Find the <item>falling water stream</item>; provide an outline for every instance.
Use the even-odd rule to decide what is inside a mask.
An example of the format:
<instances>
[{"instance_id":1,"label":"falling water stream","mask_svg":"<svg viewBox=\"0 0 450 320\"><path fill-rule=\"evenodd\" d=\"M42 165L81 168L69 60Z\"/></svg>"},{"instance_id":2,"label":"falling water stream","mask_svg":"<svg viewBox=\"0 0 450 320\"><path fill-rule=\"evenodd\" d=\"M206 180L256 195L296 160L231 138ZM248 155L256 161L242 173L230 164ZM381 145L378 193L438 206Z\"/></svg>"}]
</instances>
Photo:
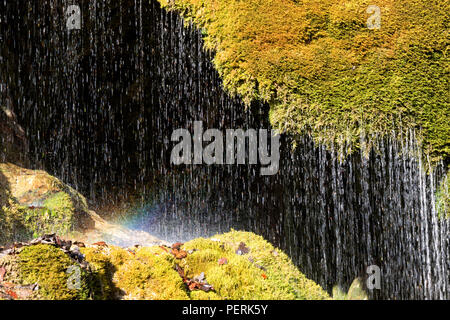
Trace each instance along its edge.
<instances>
[{"instance_id":1,"label":"falling water stream","mask_svg":"<svg viewBox=\"0 0 450 320\"><path fill-rule=\"evenodd\" d=\"M256 232L287 252L303 273L329 290L337 283L346 290L354 278L367 276L366 267L377 264L381 270L381 289L369 290L369 297L379 299L450 299L449 275L450 263L449 219L438 218L435 207L436 188L445 173L446 164L430 165L429 161L417 156L420 151L414 131L410 131L401 138L373 137L379 147L342 156L341 149L316 145L308 136L299 137L296 149L292 150L292 137L282 136L279 174L272 176L260 176L258 165L202 165L174 166L170 164L170 153L174 144L170 139L173 129L192 128L194 121L202 121L205 128L229 129L269 129L267 104L255 102L246 110L240 99L231 97L223 90L221 81L212 64L213 54L203 49L201 32L190 26L185 28L179 15L162 10L156 0L14 1L0 0L0 43L4 43L0 56L0 105L8 100L27 132L32 163L50 172L76 188L95 203L128 194L139 195L140 204L126 222L129 227L147 231L167 241L185 240L235 229ZM81 30L68 30L66 8L74 3L81 8Z\"/></svg>"}]
</instances>

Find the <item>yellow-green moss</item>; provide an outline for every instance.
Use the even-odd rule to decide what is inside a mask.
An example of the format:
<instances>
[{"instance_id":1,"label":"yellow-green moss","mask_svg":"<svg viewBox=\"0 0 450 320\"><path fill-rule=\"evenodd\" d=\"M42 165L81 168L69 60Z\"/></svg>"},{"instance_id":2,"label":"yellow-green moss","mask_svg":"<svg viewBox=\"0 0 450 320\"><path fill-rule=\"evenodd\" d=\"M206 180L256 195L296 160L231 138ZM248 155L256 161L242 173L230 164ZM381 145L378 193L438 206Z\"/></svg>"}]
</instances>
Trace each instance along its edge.
<instances>
[{"instance_id":1,"label":"yellow-green moss","mask_svg":"<svg viewBox=\"0 0 450 320\"><path fill-rule=\"evenodd\" d=\"M30 298L62 300L69 299L93 299L100 300L123 299L174 300L259 299L329 299L328 294L319 286L301 274L284 253L276 249L262 238L252 233L234 231L209 239L198 238L185 244L181 247L188 252L186 258L176 260L168 248L156 246L128 249L112 246L84 247L80 249L89 265L81 273L81 290L71 289L68 285L69 274L67 272L71 266L79 265L60 249L49 245L40 245L25 247L18 254L6 256L0 259L0 266L6 267L6 280L16 284L27 285L38 284L39 290ZM204 273L207 281L215 288L212 292L190 291L177 270L177 265L183 269L185 277L192 279ZM251 251L244 255L237 254L236 250L242 241ZM219 259L226 258L226 263L219 263Z\"/></svg>"},{"instance_id":2,"label":"yellow-green moss","mask_svg":"<svg viewBox=\"0 0 450 320\"><path fill-rule=\"evenodd\" d=\"M14 241L23 241L38 237L44 234L57 233L61 235L67 235L73 230L74 218L74 208L70 196L62 191L53 195L43 203L43 206L38 208L32 208L20 205L13 199L11 199L8 205L3 207L0 213L0 218L3 222L0 226L4 231L0 237L0 243L6 243Z\"/></svg>"},{"instance_id":3,"label":"yellow-green moss","mask_svg":"<svg viewBox=\"0 0 450 320\"><path fill-rule=\"evenodd\" d=\"M102 283L103 292L96 297L109 299L121 297L127 299L181 299L204 300L231 299L329 299L328 294L319 286L307 278L295 267L286 254L276 249L262 238L252 233L232 231L226 234L215 236L213 240L200 238L188 242L181 247L189 253L185 259L176 259L165 249L157 246L138 248L131 252L125 249L114 247L82 248L82 252ZM200 291L189 291L187 286L183 284L182 279L175 269L177 264L183 269L186 277L191 279L204 273L207 281L214 287L215 291L206 292ZM240 242L244 242L250 250L249 254L239 255L235 252ZM218 264L220 258L226 258L228 263Z\"/></svg>"},{"instance_id":4,"label":"yellow-green moss","mask_svg":"<svg viewBox=\"0 0 450 320\"><path fill-rule=\"evenodd\" d=\"M274 127L286 132L294 134L310 132L316 140L326 144L351 142L356 147L363 132L370 141L372 135L384 135L404 131L409 128L420 128L424 150L438 158L450 155L450 119L448 71L449 19L450 5L448 1L396 0L380 0L375 3L369 0L306 0L302 1L282 0L172 0L159 0L162 5L170 10L176 10L203 30L206 47L216 52L214 63L224 81L224 85L231 93L240 95L246 103L256 99L267 101L271 106L270 120ZM376 4L381 10L381 29L370 30L365 24L372 13L365 12L369 6Z\"/></svg>"},{"instance_id":5,"label":"yellow-green moss","mask_svg":"<svg viewBox=\"0 0 450 320\"><path fill-rule=\"evenodd\" d=\"M88 299L90 290L89 288L91 279L88 274L80 268L80 289L70 289L68 278L71 276L68 272L69 268L74 266L79 267L78 263L74 261L59 249L49 245L37 245L24 248L18 255L0 261L0 265L4 265L7 270L6 274L7 280L26 285L38 284L38 290L33 298L37 299L52 300L71 300Z\"/></svg>"},{"instance_id":6,"label":"yellow-green moss","mask_svg":"<svg viewBox=\"0 0 450 320\"><path fill-rule=\"evenodd\" d=\"M98 298L108 299L121 297L127 299L164 300L180 300L188 298L185 287L180 277L174 268L174 261L171 255L158 247L141 248L132 253L124 249L117 247L111 247L107 248L83 248L82 251L85 255L87 260L93 267L100 280L102 289Z\"/></svg>"},{"instance_id":7,"label":"yellow-green moss","mask_svg":"<svg viewBox=\"0 0 450 320\"><path fill-rule=\"evenodd\" d=\"M445 217L446 218L450 218L450 175L448 172L447 174L441 182L439 186L438 190L436 194L436 205L438 216L441 218Z\"/></svg>"},{"instance_id":8,"label":"yellow-green moss","mask_svg":"<svg viewBox=\"0 0 450 320\"><path fill-rule=\"evenodd\" d=\"M113 283L112 278L117 269L116 269L120 262L118 260L111 258L111 255L106 255L102 254L101 248L82 248L81 250L90 266L94 276L94 281L92 282L93 290L93 298L96 300L109 300L116 299L119 294L118 290ZM117 264L114 264L110 261L113 261Z\"/></svg>"},{"instance_id":9,"label":"yellow-green moss","mask_svg":"<svg viewBox=\"0 0 450 320\"><path fill-rule=\"evenodd\" d=\"M368 296L366 292L365 291L364 292L362 279L358 278L356 278L352 283L347 293L344 292L339 286L335 286L333 289L333 299L336 300L368 300Z\"/></svg>"},{"instance_id":10,"label":"yellow-green moss","mask_svg":"<svg viewBox=\"0 0 450 320\"><path fill-rule=\"evenodd\" d=\"M44 234L55 233L66 237L75 231L83 230L93 226L93 221L89 213L86 199L72 188L64 184L56 178L43 171L28 170L9 163L0 163L0 245L18 241L26 241Z\"/></svg>"},{"instance_id":11,"label":"yellow-green moss","mask_svg":"<svg viewBox=\"0 0 450 320\"><path fill-rule=\"evenodd\" d=\"M28 229L24 220L24 216L23 211L18 208L17 204L10 200L9 204L4 206L0 208L0 244L4 244L12 242L25 240L31 237L33 232Z\"/></svg>"},{"instance_id":12,"label":"yellow-green moss","mask_svg":"<svg viewBox=\"0 0 450 320\"><path fill-rule=\"evenodd\" d=\"M313 300L329 298L328 294L319 286L304 276L293 264L286 254L276 249L261 237L252 233L232 231L233 232L215 236L213 240L199 238L184 244L183 249L188 251L193 250L186 258L181 260L180 264L184 269L188 278L192 278L204 272L206 279L214 288L216 292L204 293L192 292L190 298L231 299L260 299L277 300L304 299ZM235 254L240 242L244 242L250 250L249 254L241 255ZM219 264L218 260L225 257L227 264Z\"/></svg>"}]
</instances>

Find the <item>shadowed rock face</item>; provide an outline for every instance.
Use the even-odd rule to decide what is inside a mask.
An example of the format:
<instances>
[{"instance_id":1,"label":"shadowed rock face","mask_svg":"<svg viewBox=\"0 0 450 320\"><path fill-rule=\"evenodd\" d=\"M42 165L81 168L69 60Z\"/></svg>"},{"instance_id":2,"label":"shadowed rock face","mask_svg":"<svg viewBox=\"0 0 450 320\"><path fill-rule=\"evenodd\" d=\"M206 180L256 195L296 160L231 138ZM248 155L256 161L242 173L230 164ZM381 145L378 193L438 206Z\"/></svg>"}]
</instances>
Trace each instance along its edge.
<instances>
[{"instance_id":1,"label":"shadowed rock face","mask_svg":"<svg viewBox=\"0 0 450 320\"><path fill-rule=\"evenodd\" d=\"M0 106L0 162L12 162L24 166L28 166L29 162L27 158L28 149L28 145L24 130L17 122L16 116L10 107L6 106Z\"/></svg>"}]
</instances>

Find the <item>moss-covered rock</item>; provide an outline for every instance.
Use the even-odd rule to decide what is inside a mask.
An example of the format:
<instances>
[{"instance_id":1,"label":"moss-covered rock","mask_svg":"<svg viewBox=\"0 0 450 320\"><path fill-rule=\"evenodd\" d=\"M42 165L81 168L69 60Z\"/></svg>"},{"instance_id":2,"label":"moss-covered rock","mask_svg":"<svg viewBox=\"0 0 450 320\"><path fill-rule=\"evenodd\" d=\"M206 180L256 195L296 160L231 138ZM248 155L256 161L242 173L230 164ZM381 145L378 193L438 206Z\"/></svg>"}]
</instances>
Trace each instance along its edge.
<instances>
[{"instance_id":1,"label":"moss-covered rock","mask_svg":"<svg viewBox=\"0 0 450 320\"><path fill-rule=\"evenodd\" d=\"M139 248L130 250L114 247L83 248L82 251L101 283L97 288L96 298L101 299L115 298L156 300L179 299L205 300L214 299L329 299L328 294L319 286L304 276L292 263L284 253L276 249L262 238L252 233L232 231L226 234L216 236L211 239L198 238L185 244L180 248L187 254L178 260L168 248L156 246ZM208 292L200 290L190 290L176 269L183 269L185 278L194 279L203 273L206 280L214 289ZM250 251L242 255L235 253L242 241Z\"/></svg>"},{"instance_id":2,"label":"moss-covered rock","mask_svg":"<svg viewBox=\"0 0 450 320\"><path fill-rule=\"evenodd\" d=\"M394 132L400 133L410 128L419 128L425 151L433 154L436 159L450 155L450 112L448 96L448 56L449 37L448 26L450 7L449 2L436 0L431 1L413 0L398 1L381 0L374 3L368 0L306 0L302 1L282 0L267 1L263 0L159 0L162 5L171 10L176 10L203 30L206 46L216 52L214 63L224 81L224 85L231 93L238 94L248 103L256 98L269 102L271 106L270 120L274 127L292 134L308 132L318 141L327 144L358 146L360 137L364 134L368 139ZM381 25L379 29L368 28L367 22L376 11L366 11L375 3L380 9Z\"/></svg>"},{"instance_id":3,"label":"moss-covered rock","mask_svg":"<svg viewBox=\"0 0 450 320\"><path fill-rule=\"evenodd\" d=\"M233 231L222 235L218 235L211 239L196 239L183 245L184 250L191 253L186 258L179 260L180 266L182 266L188 278L193 278L203 273L208 283L214 287L215 291L206 293L195 291L191 292L191 298L230 299L244 299L289 300L294 299L309 300L328 299L328 295L320 286L305 277L293 264L286 254L275 248L261 237L252 233ZM242 242L248 250L248 253L236 254Z\"/></svg>"},{"instance_id":4,"label":"moss-covered rock","mask_svg":"<svg viewBox=\"0 0 450 320\"><path fill-rule=\"evenodd\" d=\"M132 251L118 247L112 246L108 247L95 247L83 248L82 251L90 265L98 281L95 288L94 299L103 299L178 300L188 298L186 290L180 277L174 269L173 257L165 251L158 247L145 247Z\"/></svg>"},{"instance_id":5,"label":"moss-covered rock","mask_svg":"<svg viewBox=\"0 0 450 320\"><path fill-rule=\"evenodd\" d=\"M441 218L450 218L450 175L448 172L447 174L441 182L439 186L438 190L436 194L436 205L438 216Z\"/></svg>"},{"instance_id":6,"label":"moss-covered rock","mask_svg":"<svg viewBox=\"0 0 450 320\"><path fill-rule=\"evenodd\" d=\"M56 300L75 299L92 299L101 300L124 299L155 300L173 300L248 299L252 300L265 299L271 300L286 299L329 299L328 294L319 286L307 278L296 268L285 254L268 243L263 238L252 233L234 231L209 239L196 239L172 249L164 246L136 247L129 249L107 245L103 243L80 248L67 250L64 246L58 247L57 242L52 245L31 243L7 254L0 252L0 271L4 271L0 280L0 298L4 295L9 298L20 299L52 299ZM71 268L78 268L79 279L77 287L71 286ZM78 252L77 258L81 250L82 260L74 260L73 252ZM201 282L208 285L207 289L197 285ZM29 290L24 294L18 294L23 289Z\"/></svg>"},{"instance_id":7,"label":"moss-covered rock","mask_svg":"<svg viewBox=\"0 0 450 320\"><path fill-rule=\"evenodd\" d=\"M121 226L107 221L93 211L89 210L86 199L74 189L44 171L25 169L9 163L0 163L0 245L21 241L26 241L44 234L56 233L63 237L67 237L84 242L92 242L105 241L122 245L132 245L137 244L152 245L164 242L143 231L131 231Z\"/></svg>"},{"instance_id":8,"label":"moss-covered rock","mask_svg":"<svg viewBox=\"0 0 450 320\"><path fill-rule=\"evenodd\" d=\"M47 173L43 171L25 169L9 163L0 163L0 231L0 243L28 240L46 233L57 233L63 236L68 235L72 232L88 230L94 227L95 223L88 209L86 199L72 188Z\"/></svg>"},{"instance_id":9,"label":"moss-covered rock","mask_svg":"<svg viewBox=\"0 0 450 320\"><path fill-rule=\"evenodd\" d=\"M333 287L333 295L332 295L334 300L368 300L368 296L365 290L364 289L363 280L360 278L356 278L352 283L347 293L346 293L338 286Z\"/></svg>"},{"instance_id":10,"label":"moss-covered rock","mask_svg":"<svg viewBox=\"0 0 450 320\"><path fill-rule=\"evenodd\" d=\"M18 254L5 256L0 261L0 266L6 270L4 281L10 283L10 287L9 294L14 298L19 298L16 287L31 285L36 285L30 294L23 298L29 299L50 300L82 300L90 298L92 276L61 250L51 245L36 245L23 248ZM71 271L75 272L79 271L79 286L71 281Z\"/></svg>"}]
</instances>

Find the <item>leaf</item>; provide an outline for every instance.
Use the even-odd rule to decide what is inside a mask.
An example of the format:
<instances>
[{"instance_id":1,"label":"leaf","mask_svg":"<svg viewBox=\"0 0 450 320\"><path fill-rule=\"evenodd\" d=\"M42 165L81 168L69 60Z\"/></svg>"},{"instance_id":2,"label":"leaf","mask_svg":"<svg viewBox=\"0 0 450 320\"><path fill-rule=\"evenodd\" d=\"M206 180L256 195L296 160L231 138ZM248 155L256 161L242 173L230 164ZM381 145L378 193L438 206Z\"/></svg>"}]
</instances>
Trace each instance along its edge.
<instances>
[{"instance_id":1,"label":"leaf","mask_svg":"<svg viewBox=\"0 0 450 320\"><path fill-rule=\"evenodd\" d=\"M172 249L171 253L173 254L176 259L183 259L187 257L187 252L183 250L176 249Z\"/></svg>"},{"instance_id":2,"label":"leaf","mask_svg":"<svg viewBox=\"0 0 450 320\"><path fill-rule=\"evenodd\" d=\"M160 245L162 246L159 246L161 249L168 253L169 253L168 249L164 246Z\"/></svg>"},{"instance_id":3,"label":"leaf","mask_svg":"<svg viewBox=\"0 0 450 320\"><path fill-rule=\"evenodd\" d=\"M183 244L183 243L178 242L172 245L172 249L175 249L180 250L180 249Z\"/></svg>"},{"instance_id":4,"label":"leaf","mask_svg":"<svg viewBox=\"0 0 450 320\"><path fill-rule=\"evenodd\" d=\"M13 299L17 300L18 298L17 294L12 290L11 289L7 289L6 291L5 289L6 294L13 298Z\"/></svg>"},{"instance_id":5,"label":"leaf","mask_svg":"<svg viewBox=\"0 0 450 320\"><path fill-rule=\"evenodd\" d=\"M108 247L108 246L104 241L101 241L99 242L94 243L91 245L98 246Z\"/></svg>"}]
</instances>

